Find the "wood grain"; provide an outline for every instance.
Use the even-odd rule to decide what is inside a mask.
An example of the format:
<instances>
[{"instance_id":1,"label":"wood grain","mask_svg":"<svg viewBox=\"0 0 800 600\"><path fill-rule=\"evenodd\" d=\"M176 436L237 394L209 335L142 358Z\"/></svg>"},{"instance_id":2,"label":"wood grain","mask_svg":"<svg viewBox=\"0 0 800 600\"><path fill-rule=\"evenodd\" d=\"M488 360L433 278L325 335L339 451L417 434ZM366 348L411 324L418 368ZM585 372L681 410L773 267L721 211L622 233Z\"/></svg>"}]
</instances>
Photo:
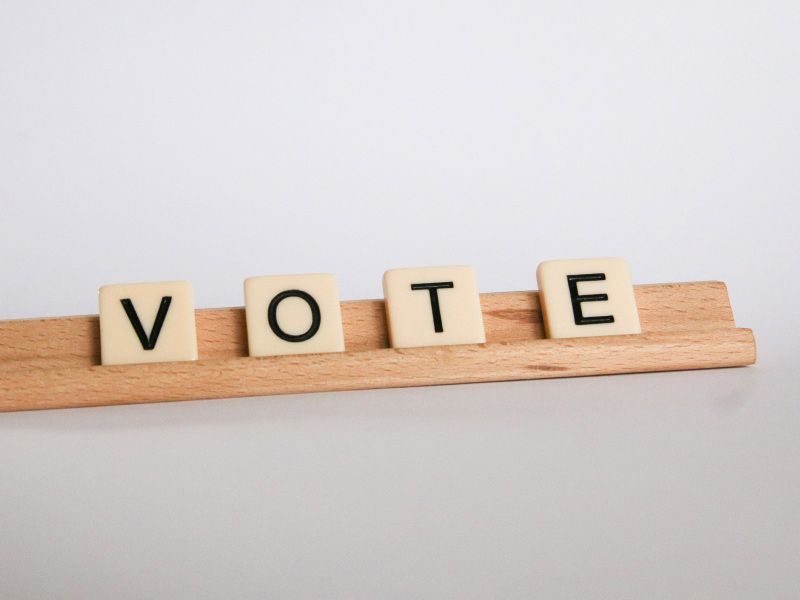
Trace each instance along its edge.
<instances>
[{"instance_id":1,"label":"wood grain","mask_svg":"<svg viewBox=\"0 0 800 600\"><path fill-rule=\"evenodd\" d=\"M89 406L208 398L508 380L735 366L755 363L755 345L751 330L735 328L725 285L719 282L635 286L643 333L639 335L545 341L536 291L481 294L487 344L389 350L383 302L378 300L342 302L343 320L347 353L248 358L243 308L203 309L196 311L200 361L99 367L99 324L96 316L0 321L0 411Z\"/></svg>"}]
</instances>

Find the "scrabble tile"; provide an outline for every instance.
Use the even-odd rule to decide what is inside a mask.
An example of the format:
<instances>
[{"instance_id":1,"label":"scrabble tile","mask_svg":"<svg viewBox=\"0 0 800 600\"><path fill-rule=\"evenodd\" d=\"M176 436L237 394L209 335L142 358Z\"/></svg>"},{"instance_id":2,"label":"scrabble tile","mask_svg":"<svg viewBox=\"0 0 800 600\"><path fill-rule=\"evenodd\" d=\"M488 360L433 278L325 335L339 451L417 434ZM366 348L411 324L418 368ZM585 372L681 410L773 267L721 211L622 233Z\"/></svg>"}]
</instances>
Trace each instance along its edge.
<instances>
[{"instance_id":1,"label":"scrabble tile","mask_svg":"<svg viewBox=\"0 0 800 600\"><path fill-rule=\"evenodd\" d=\"M410 268L388 270L383 277L383 286L391 347L400 348L428 346L485 343L485 336L479 294L474 271L466 266Z\"/></svg>"},{"instance_id":2,"label":"scrabble tile","mask_svg":"<svg viewBox=\"0 0 800 600\"><path fill-rule=\"evenodd\" d=\"M328 274L307 274L252 277L244 281L245 301L249 354L253 356L338 352L345 350L338 286L335 276Z\"/></svg>"},{"instance_id":3,"label":"scrabble tile","mask_svg":"<svg viewBox=\"0 0 800 600\"><path fill-rule=\"evenodd\" d=\"M628 267L624 260L616 258L594 258L590 259L545 261L537 267L537 278L545 330L548 338L563 338L631 334L641 333L638 312Z\"/></svg>"},{"instance_id":4,"label":"scrabble tile","mask_svg":"<svg viewBox=\"0 0 800 600\"><path fill-rule=\"evenodd\" d=\"M197 360L198 356L194 306L191 284L185 281L106 285L99 289L99 312L101 347L101 363L105 365Z\"/></svg>"}]
</instances>

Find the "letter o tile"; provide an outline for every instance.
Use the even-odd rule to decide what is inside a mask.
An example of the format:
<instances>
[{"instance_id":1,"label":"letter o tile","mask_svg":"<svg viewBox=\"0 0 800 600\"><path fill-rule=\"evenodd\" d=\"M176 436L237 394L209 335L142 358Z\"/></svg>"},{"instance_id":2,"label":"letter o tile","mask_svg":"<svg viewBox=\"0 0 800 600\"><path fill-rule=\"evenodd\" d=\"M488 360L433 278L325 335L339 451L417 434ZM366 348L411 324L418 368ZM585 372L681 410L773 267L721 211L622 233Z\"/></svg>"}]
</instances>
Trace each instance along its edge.
<instances>
[{"instance_id":1,"label":"letter o tile","mask_svg":"<svg viewBox=\"0 0 800 600\"><path fill-rule=\"evenodd\" d=\"M304 275L284 275L253 277L246 279L244 284L246 317L249 352L250 356L261 356L314 353L342 352L345 348L338 287L335 276L328 274L308 274Z\"/></svg>"}]
</instances>

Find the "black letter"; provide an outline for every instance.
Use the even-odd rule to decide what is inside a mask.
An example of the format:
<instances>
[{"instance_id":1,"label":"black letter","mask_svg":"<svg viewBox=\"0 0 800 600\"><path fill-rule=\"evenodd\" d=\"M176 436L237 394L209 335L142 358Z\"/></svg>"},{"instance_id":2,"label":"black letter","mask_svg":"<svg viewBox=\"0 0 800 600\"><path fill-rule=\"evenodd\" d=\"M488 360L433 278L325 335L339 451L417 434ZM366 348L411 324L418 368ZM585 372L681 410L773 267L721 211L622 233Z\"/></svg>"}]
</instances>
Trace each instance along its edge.
<instances>
[{"instance_id":1,"label":"black letter","mask_svg":"<svg viewBox=\"0 0 800 600\"><path fill-rule=\"evenodd\" d=\"M152 350L154 349L170 305L172 298L171 296L163 296L149 337L146 334L132 302L129 298L121 299L121 302L126 313L144 350Z\"/></svg>"},{"instance_id":2,"label":"black letter","mask_svg":"<svg viewBox=\"0 0 800 600\"><path fill-rule=\"evenodd\" d=\"M280 293L273 298L268 307L268 319L269 325L273 332L280 338L286 341L293 342L300 342L308 340L316 334L320 327L321 321L321 315L319 306L312 296L305 292L300 290L288 290ZM297 335L288 334L281 329L277 322L277 309L280 302L289 297L298 297L308 303L312 316L312 324L305 333Z\"/></svg>"},{"instance_id":3,"label":"black letter","mask_svg":"<svg viewBox=\"0 0 800 600\"><path fill-rule=\"evenodd\" d=\"M575 324L580 325L607 323L613 323L614 319L613 315L590 317L583 316L581 302L604 301L608 300L608 294L597 294L579 295L577 288L578 282L585 281L593 281L606 280L605 273L596 273L594 274L568 275L567 279L572 305Z\"/></svg>"},{"instance_id":4,"label":"black letter","mask_svg":"<svg viewBox=\"0 0 800 600\"><path fill-rule=\"evenodd\" d=\"M438 297L438 289L445 289L454 288L454 282L449 282L426 283L418 284L411 284L411 289L415 291L427 289L429 292L435 332L439 333L444 331L441 316Z\"/></svg>"}]
</instances>

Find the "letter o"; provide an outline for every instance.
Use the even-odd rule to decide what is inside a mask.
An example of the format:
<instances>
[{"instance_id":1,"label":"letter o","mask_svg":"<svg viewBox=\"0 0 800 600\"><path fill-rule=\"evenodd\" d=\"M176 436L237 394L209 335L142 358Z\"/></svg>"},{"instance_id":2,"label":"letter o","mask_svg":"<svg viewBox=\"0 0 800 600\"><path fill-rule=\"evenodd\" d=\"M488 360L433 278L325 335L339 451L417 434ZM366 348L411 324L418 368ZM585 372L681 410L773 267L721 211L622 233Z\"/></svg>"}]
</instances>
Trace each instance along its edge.
<instances>
[{"instance_id":1,"label":"letter o","mask_svg":"<svg viewBox=\"0 0 800 600\"><path fill-rule=\"evenodd\" d=\"M271 301L268 308L268 323L274 334L283 340L290 342L300 342L305 341L313 337L319 329L321 324L321 314L319 306L315 299L309 294L303 291L294 289L281 292L274 297ZM287 333L281 329L277 321L277 310L280 303L284 300L291 297L296 297L305 301L309 306L312 316L312 323L307 331L299 335L295 335Z\"/></svg>"}]
</instances>

